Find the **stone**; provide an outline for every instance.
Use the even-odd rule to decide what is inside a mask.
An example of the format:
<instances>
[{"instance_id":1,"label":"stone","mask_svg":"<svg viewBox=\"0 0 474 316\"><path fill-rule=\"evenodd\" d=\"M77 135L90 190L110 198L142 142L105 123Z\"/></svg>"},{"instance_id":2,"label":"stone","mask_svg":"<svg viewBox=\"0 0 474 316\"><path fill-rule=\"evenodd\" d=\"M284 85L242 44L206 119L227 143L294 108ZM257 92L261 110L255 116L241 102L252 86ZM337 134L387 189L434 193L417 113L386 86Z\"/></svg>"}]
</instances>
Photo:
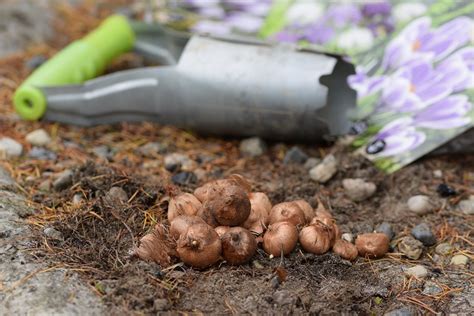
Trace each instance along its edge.
<instances>
[{"instance_id":1,"label":"stone","mask_svg":"<svg viewBox=\"0 0 474 316\"><path fill-rule=\"evenodd\" d=\"M242 140L239 147L241 153L246 156L255 157L262 155L266 150L266 145L265 143L261 138L257 137L253 137Z\"/></svg>"},{"instance_id":2,"label":"stone","mask_svg":"<svg viewBox=\"0 0 474 316\"><path fill-rule=\"evenodd\" d=\"M159 298L154 300L154 307L156 311L164 311L168 310L171 306L168 300L164 298Z\"/></svg>"},{"instance_id":3,"label":"stone","mask_svg":"<svg viewBox=\"0 0 474 316\"><path fill-rule=\"evenodd\" d=\"M285 155L283 161L284 164L304 164L308 159L308 155L297 146L294 146L288 150Z\"/></svg>"},{"instance_id":4,"label":"stone","mask_svg":"<svg viewBox=\"0 0 474 316\"><path fill-rule=\"evenodd\" d=\"M467 256L460 254L452 257L450 263L452 265L461 265L463 266L468 264L469 258Z\"/></svg>"},{"instance_id":5,"label":"stone","mask_svg":"<svg viewBox=\"0 0 474 316\"><path fill-rule=\"evenodd\" d=\"M304 168L309 170L318 165L321 161L322 160L317 158L311 157L307 159L304 165Z\"/></svg>"},{"instance_id":6,"label":"stone","mask_svg":"<svg viewBox=\"0 0 474 316\"><path fill-rule=\"evenodd\" d=\"M442 171L438 169L439 170L434 170L433 172L433 176L436 178L441 178L443 177L443 173Z\"/></svg>"},{"instance_id":7,"label":"stone","mask_svg":"<svg viewBox=\"0 0 474 316\"><path fill-rule=\"evenodd\" d=\"M400 239L397 245L398 246L398 250L404 255L409 258L415 260L419 259L423 251L423 244L419 241L410 236L408 236L401 239Z\"/></svg>"},{"instance_id":8,"label":"stone","mask_svg":"<svg viewBox=\"0 0 474 316\"><path fill-rule=\"evenodd\" d=\"M186 172L181 172L177 174L172 176L172 182L176 184L185 185L193 183L197 183L197 179L196 175L192 172L188 172L184 171Z\"/></svg>"},{"instance_id":9,"label":"stone","mask_svg":"<svg viewBox=\"0 0 474 316\"><path fill-rule=\"evenodd\" d=\"M19 143L13 139L8 137L4 137L0 138L0 159L5 159L17 157L21 156L21 155L23 151L23 146Z\"/></svg>"},{"instance_id":10,"label":"stone","mask_svg":"<svg viewBox=\"0 0 474 316\"><path fill-rule=\"evenodd\" d=\"M428 275L428 271L424 266L420 265L416 265L412 267L405 270L405 274L406 274L409 276L413 276L417 278L424 278Z\"/></svg>"},{"instance_id":11,"label":"stone","mask_svg":"<svg viewBox=\"0 0 474 316\"><path fill-rule=\"evenodd\" d=\"M472 194L469 199L464 200L460 201L457 207L463 214L468 215L474 215L474 197Z\"/></svg>"},{"instance_id":12,"label":"stone","mask_svg":"<svg viewBox=\"0 0 474 316\"><path fill-rule=\"evenodd\" d=\"M388 312L383 315L385 316L411 316L416 315L407 307L400 307L402 308L395 309Z\"/></svg>"},{"instance_id":13,"label":"stone","mask_svg":"<svg viewBox=\"0 0 474 316\"><path fill-rule=\"evenodd\" d=\"M376 227L375 231L378 232L386 234L389 238L391 241L395 236L395 234L391 226L388 222L383 222L383 223Z\"/></svg>"},{"instance_id":14,"label":"stone","mask_svg":"<svg viewBox=\"0 0 474 316\"><path fill-rule=\"evenodd\" d=\"M448 243L441 243L436 246L435 251L437 254L442 255L444 256L449 254L453 249L453 247Z\"/></svg>"},{"instance_id":15,"label":"stone","mask_svg":"<svg viewBox=\"0 0 474 316\"><path fill-rule=\"evenodd\" d=\"M205 179L207 174L207 172L202 168L198 168L194 170L194 174L195 174L199 182L200 181L201 181Z\"/></svg>"},{"instance_id":16,"label":"stone","mask_svg":"<svg viewBox=\"0 0 474 316\"><path fill-rule=\"evenodd\" d=\"M26 141L34 146L38 146L40 147L48 145L51 141L51 138L47 132L43 129L37 129L27 134L25 138Z\"/></svg>"},{"instance_id":17,"label":"stone","mask_svg":"<svg viewBox=\"0 0 474 316\"><path fill-rule=\"evenodd\" d=\"M38 55L36 55L30 58L25 62L25 66L30 70L34 70L40 66L45 62L47 61L47 59L44 55L40 54Z\"/></svg>"},{"instance_id":18,"label":"stone","mask_svg":"<svg viewBox=\"0 0 474 316\"><path fill-rule=\"evenodd\" d=\"M423 215L431 212L434 210L434 206L429 197L425 195L418 195L410 197L407 203L409 210L416 214L421 215Z\"/></svg>"},{"instance_id":19,"label":"stone","mask_svg":"<svg viewBox=\"0 0 474 316\"><path fill-rule=\"evenodd\" d=\"M274 292L272 296L274 303L280 306L287 305L294 305L292 304L296 303L296 298L293 297L289 291L285 290L278 290Z\"/></svg>"},{"instance_id":20,"label":"stone","mask_svg":"<svg viewBox=\"0 0 474 316\"><path fill-rule=\"evenodd\" d=\"M136 151L143 156L149 158L156 158L159 154L164 152L166 150L167 146L161 143L157 142L150 142L138 147Z\"/></svg>"},{"instance_id":21,"label":"stone","mask_svg":"<svg viewBox=\"0 0 474 316\"><path fill-rule=\"evenodd\" d=\"M127 193L120 187L113 186L115 187L110 188L105 197L106 200L110 203L115 203L122 204L127 202L129 198L128 197Z\"/></svg>"},{"instance_id":22,"label":"stone","mask_svg":"<svg viewBox=\"0 0 474 316\"><path fill-rule=\"evenodd\" d=\"M109 160L113 158L113 153L111 149L108 146L104 145L99 145L101 146L96 146L92 148L92 151L97 157Z\"/></svg>"},{"instance_id":23,"label":"stone","mask_svg":"<svg viewBox=\"0 0 474 316\"><path fill-rule=\"evenodd\" d=\"M423 243L423 245L427 246L431 246L435 244L436 242L436 238L432 232L429 226L425 223L421 223L413 228L411 231L412 236Z\"/></svg>"},{"instance_id":24,"label":"stone","mask_svg":"<svg viewBox=\"0 0 474 316\"><path fill-rule=\"evenodd\" d=\"M443 292L443 289L441 288L435 283L431 281L426 281L424 285L422 293L426 295L430 295L432 296Z\"/></svg>"},{"instance_id":25,"label":"stone","mask_svg":"<svg viewBox=\"0 0 474 316\"><path fill-rule=\"evenodd\" d=\"M11 177L10 173L6 170L4 168L0 167L0 189L5 189L12 188L15 184L14 180Z\"/></svg>"},{"instance_id":26,"label":"stone","mask_svg":"<svg viewBox=\"0 0 474 316\"><path fill-rule=\"evenodd\" d=\"M344 233L341 235L341 239L342 239L351 243L354 243L355 238L353 234L349 233Z\"/></svg>"},{"instance_id":27,"label":"stone","mask_svg":"<svg viewBox=\"0 0 474 316\"><path fill-rule=\"evenodd\" d=\"M51 227L46 227L43 231L44 234L48 237L53 238L51 239L62 240L63 238L63 236L61 232Z\"/></svg>"},{"instance_id":28,"label":"stone","mask_svg":"<svg viewBox=\"0 0 474 316\"><path fill-rule=\"evenodd\" d=\"M68 170L63 171L59 176L53 183L53 188L57 191L61 191L72 185L73 176L73 172L71 170L67 169Z\"/></svg>"},{"instance_id":29,"label":"stone","mask_svg":"<svg viewBox=\"0 0 474 316\"><path fill-rule=\"evenodd\" d=\"M83 201L83 195L79 193L78 193L74 195L72 201L73 205L76 206L76 207L81 205Z\"/></svg>"},{"instance_id":30,"label":"stone","mask_svg":"<svg viewBox=\"0 0 474 316\"><path fill-rule=\"evenodd\" d=\"M353 201L359 202L364 200L370 197L375 193L376 189L376 185L371 182L367 182L362 179L355 179L346 178L342 182L344 189L346 195Z\"/></svg>"},{"instance_id":31,"label":"stone","mask_svg":"<svg viewBox=\"0 0 474 316\"><path fill-rule=\"evenodd\" d=\"M321 163L316 166L309 171L310 178L315 181L322 183L325 183L333 177L337 171L338 165L338 163L335 157L331 154L327 156L326 156Z\"/></svg>"},{"instance_id":32,"label":"stone","mask_svg":"<svg viewBox=\"0 0 474 316\"><path fill-rule=\"evenodd\" d=\"M173 153L166 155L164 158L164 163L165 169L171 172L182 170L183 171L193 171L196 167L197 164L191 159L186 155L178 153Z\"/></svg>"},{"instance_id":33,"label":"stone","mask_svg":"<svg viewBox=\"0 0 474 316\"><path fill-rule=\"evenodd\" d=\"M32 147L28 154L28 157L35 159L42 160L54 160L58 159L56 153L45 148L41 147L33 146L35 147Z\"/></svg>"},{"instance_id":34,"label":"stone","mask_svg":"<svg viewBox=\"0 0 474 316\"><path fill-rule=\"evenodd\" d=\"M38 185L38 189L39 191L48 192L51 190L52 183L51 180L47 179L43 181Z\"/></svg>"}]
</instances>

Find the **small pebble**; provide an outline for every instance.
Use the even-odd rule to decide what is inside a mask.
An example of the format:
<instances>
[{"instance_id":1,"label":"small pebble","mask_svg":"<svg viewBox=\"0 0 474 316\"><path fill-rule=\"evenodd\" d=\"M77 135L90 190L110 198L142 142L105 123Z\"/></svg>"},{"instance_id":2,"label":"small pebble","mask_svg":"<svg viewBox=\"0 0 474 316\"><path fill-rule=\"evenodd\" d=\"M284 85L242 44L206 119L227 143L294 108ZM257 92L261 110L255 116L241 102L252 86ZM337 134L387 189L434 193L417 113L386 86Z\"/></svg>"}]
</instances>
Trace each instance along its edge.
<instances>
[{"instance_id":1,"label":"small pebble","mask_svg":"<svg viewBox=\"0 0 474 316\"><path fill-rule=\"evenodd\" d=\"M409 210L419 215L423 215L431 212L434 210L434 206L431 202L429 197L424 195L418 195L410 197L407 203Z\"/></svg>"},{"instance_id":2,"label":"small pebble","mask_svg":"<svg viewBox=\"0 0 474 316\"><path fill-rule=\"evenodd\" d=\"M453 249L453 247L448 243L441 243L436 246L435 251L437 254L442 255L444 256L449 254Z\"/></svg>"},{"instance_id":3,"label":"small pebble","mask_svg":"<svg viewBox=\"0 0 474 316\"><path fill-rule=\"evenodd\" d=\"M35 147L32 147L27 156L33 159L44 160L54 160L58 159L56 153L47 149L42 147L38 147L34 146Z\"/></svg>"},{"instance_id":4,"label":"small pebble","mask_svg":"<svg viewBox=\"0 0 474 316\"><path fill-rule=\"evenodd\" d=\"M40 191L47 192L51 190L52 183L51 180L48 179L43 181L38 185L38 190Z\"/></svg>"},{"instance_id":5,"label":"small pebble","mask_svg":"<svg viewBox=\"0 0 474 316\"><path fill-rule=\"evenodd\" d=\"M441 178L443 177L443 173L442 171L438 169L439 170L434 170L433 172L433 176L436 178Z\"/></svg>"},{"instance_id":6,"label":"small pebble","mask_svg":"<svg viewBox=\"0 0 474 316\"><path fill-rule=\"evenodd\" d=\"M82 204L83 199L83 195L79 193L78 193L74 195L72 201L73 205L77 207L78 206Z\"/></svg>"},{"instance_id":7,"label":"small pebble","mask_svg":"<svg viewBox=\"0 0 474 316\"><path fill-rule=\"evenodd\" d=\"M117 204L126 203L128 200L128 196L126 192L120 187L113 186L115 187L110 188L105 197L109 202L114 203L119 203Z\"/></svg>"},{"instance_id":8,"label":"small pebble","mask_svg":"<svg viewBox=\"0 0 474 316\"><path fill-rule=\"evenodd\" d=\"M60 240L64 239L62 233L55 229L51 227L46 227L43 231L44 234L49 237L53 239Z\"/></svg>"},{"instance_id":9,"label":"small pebble","mask_svg":"<svg viewBox=\"0 0 474 316\"><path fill-rule=\"evenodd\" d=\"M4 159L18 157L22 154L23 150L23 146L19 143L13 139L8 137L3 137L1 138L0 139L0 159Z\"/></svg>"},{"instance_id":10,"label":"small pebble","mask_svg":"<svg viewBox=\"0 0 474 316\"><path fill-rule=\"evenodd\" d=\"M424 285L422 293L426 295L435 295L440 293L443 292L442 288L441 288L435 283L431 281L426 281Z\"/></svg>"},{"instance_id":11,"label":"small pebble","mask_svg":"<svg viewBox=\"0 0 474 316\"><path fill-rule=\"evenodd\" d=\"M304 164L308 159L308 155L304 152L298 147L294 146L286 152L283 162L285 164Z\"/></svg>"},{"instance_id":12,"label":"small pebble","mask_svg":"<svg viewBox=\"0 0 474 316\"><path fill-rule=\"evenodd\" d=\"M445 198L448 197L456 195L457 193L453 188L444 183L440 183L442 184L439 184L436 191L440 196Z\"/></svg>"},{"instance_id":13,"label":"small pebble","mask_svg":"<svg viewBox=\"0 0 474 316\"><path fill-rule=\"evenodd\" d=\"M278 305L280 306L287 305L293 305L295 302L296 304L296 298L292 296L290 292L285 290L279 290L274 292L272 297L274 302Z\"/></svg>"},{"instance_id":14,"label":"small pebble","mask_svg":"<svg viewBox=\"0 0 474 316\"><path fill-rule=\"evenodd\" d=\"M312 157L311 157L307 159L304 165L304 168L309 170L318 165L321 161L320 159Z\"/></svg>"},{"instance_id":15,"label":"small pebble","mask_svg":"<svg viewBox=\"0 0 474 316\"><path fill-rule=\"evenodd\" d=\"M206 178L207 172L202 168L198 168L194 170L194 174L195 174L199 182L200 181L201 181Z\"/></svg>"},{"instance_id":16,"label":"small pebble","mask_svg":"<svg viewBox=\"0 0 474 316\"><path fill-rule=\"evenodd\" d=\"M316 166L309 171L310 178L315 181L322 183L325 183L333 177L337 171L338 165L338 163L335 157L331 154L327 156L326 156L321 163Z\"/></svg>"},{"instance_id":17,"label":"small pebble","mask_svg":"<svg viewBox=\"0 0 474 316\"><path fill-rule=\"evenodd\" d=\"M181 172L177 174L172 176L172 182L176 184L185 185L192 183L196 183L197 182L197 178L195 174L192 172L188 172L184 171L186 172Z\"/></svg>"},{"instance_id":18,"label":"small pebble","mask_svg":"<svg viewBox=\"0 0 474 316\"><path fill-rule=\"evenodd\" d=\"M409 275L410 276L414 276L417 278L424 278L428 275L428 271L424 266L420 265L416 265L412 267L406 270L405 269L405 274Z\"/></svg>"},{"instance_id":19,"label":"small pebble","mask_svg":"<svg viewBox=\"0 0 474 316\"><path fill-rule=\"evenodd\" d=\"M108 146L104 145L100 145L102 146L97 146L92 148L92 151L97 157L109 160L113 158L113 154L111 150Z\"/></svg>"},{"instance_id":20,"label":"small pebble","mask_svg":"<svg viewBox=\"0 0 474 316\"><path fill-rule=\"evenodd\" d=\"M51 138L47 132L43 129L37 129L27 134L25 138L26 141L34 146L39 146L39 147L48 145L51 141Z\"/></svg>"},{"instance_id":21,"label":"small pebble","mask_svg":"<svg viewBox=\"0 0 474 316\"><path fill-rule=\"evenodd\" d=\"M466 265L468 263L469 259L467 256L460 254L452 257L450 263L452 265Z\"/></svg>"},{"instance_id":22,"label":"small pebble","mask_svg":"<svg viewBox=\"0 0 474 316\"><path fill-rule=\"evenodd\" d=\"M420 241L426 246L431 246L435 244L436 242L436 238L432 232L429 226L425 223L421 223L413 228L411 231L411 233L416 239Z\"/></svg>"},{"instance_id":23,"label":"small pebble","mask_svg":"<svg viewBox=\"0 0 474 316\"><path fill-rule=\"evenodd\" d=\"M56 191L60 191L65 189L71 185L72 183L73 172L70 170L64 170L59 176L53 183L53 187Z\"/></svg>"},{"instance_id":24,"label":"small pebble","mask_svg":"<svg viewBox=\"0 0 474 316\"><path fill-rule=\"evenodd\" d=\"M391 241L394 238L395 234L390 224L386 222L384 222L378 226L377 227L375 230L377 232L383 233L387 235Z\"/></svg>"},{"instance_id":25,"label":"small pebble","mask_svg":"<svg viewBox=\"0 0 474 316\"><path fill-rule=\"evenodd\" d=\"M25 63L26 68L27 68L30 70L34 70L39 67L45 62L47 61L47 59L44 55L40 54L38 55L36 55L28 59Z\"/></svg>"},{"instance_id":26,"label":"small pebble","mask_svg":"<svg viewBox=\"0 0 474 316\"><path fill-rule=\"evenodd\" d=\"M154 300L154 306L153 306L156 311L167 311L171 306L168 300L164 298L159 298Z\"/></svg>"},{"instance_id":27,"label":"small pebble","mask_svg":"<svg viewBox=\"0 0 474 316\"><path fill-rule=\"evenodd\" d=\"M350 233L344 233L341 235L341 239L342 239L351 243L354 243L354 239L355 239L354 235Z\"/></svg>"},{"instance_id":28,"label":"small pebble","mask_svg":"<svg viewBox=\"0 0 474 316\"><path fill-rule=\"evenodd\" d=\"M463 214L468 215L474 215L474 195L471 195L469 199L460 201L457 207Z\"/></svg>"},{"instance_id":29,"label":"small pebble","mask_svg":"<svg viewBox=\"0 0 474 316\"><path fill-rule=\"evenodd\" d=\"M370 197L375 193L376 189L376 185L371 182L367 182L362 179L351 179L347 178L342 181L343 186L346 194L352 201L362 201Z\"/></svg>"},{"instance_id":30,"label":"small pebble","mask_svg":"<svg viewBox=\"0 0 474 316\"><path fill-rule=\"evenodd\" d=\"M252 157L256 157L262 155L266 150L266 145L264 141L258 137L251 137L253 138L248 138L241 141L239 148L241 153L244 155Z\"/></svg>"},{"instance_id":31,"label":"small pebble","mask_svg":"<svg viewBox=\"0 0 474 316\"><path fill-rule=\"evenodd\" d=\"M178 153L173 153L166 155L164 158L164 163L165 169L171 172L182 170L185 171L191 171L195 169L196 167L196 163L186 155Z\"/></svg>"},{"instance_id":32,"label":"small pebble","mask_svg":"<svg viewBox=\"0 0 474 316\"><path fill-rule=\"evenodd\" d=\"M157 142L150 142L138 147L136 151L143 156L149 158L155 158L159 155L158 154L162 153L166 150L167 146L161 143Z\"/></svg>"},{"instance_id":33,"label":"small pebble","mask_svg":"<svg viewBox=\"0 0 474 316\"><path fill-rule=\"evenodd\" d=\"M407 307L400 307L402 308L395 309L388 312L383 315L385 316L411 316L416 315Z\"/></svg>"},{"instance_id":34,"label":"small pebble","mask_svg":"<svg viewBox=\"0 0 474 316\"><path fill-rule=\"evenodd\" d=\"M398 245L398 250L407 257L411 259L415 260L419 259L423 251L423 244L419 241L410 236L406 236L408 237L404 237L398 242L397 247Z\"/></svg>"}]
</instances>

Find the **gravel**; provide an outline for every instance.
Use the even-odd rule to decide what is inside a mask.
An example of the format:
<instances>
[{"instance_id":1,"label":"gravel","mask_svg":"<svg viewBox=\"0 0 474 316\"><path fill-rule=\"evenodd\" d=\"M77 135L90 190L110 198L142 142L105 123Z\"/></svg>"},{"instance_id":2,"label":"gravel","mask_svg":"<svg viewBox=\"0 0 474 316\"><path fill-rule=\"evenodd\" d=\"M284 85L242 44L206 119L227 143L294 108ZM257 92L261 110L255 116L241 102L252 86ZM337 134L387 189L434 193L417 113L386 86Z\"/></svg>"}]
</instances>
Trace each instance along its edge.
<instances>
[{"instance_id":1,"label":"gravel","mask_svg":"<svg viewBox=\"0 0 474 316\"><path fill-rule=\"evenodd\" d=\"M40 147L48 145L51 141L51 138L47 132L43 129L37 129L27 134L25 138L26 141L34 146L38 146Z\"/></svg>"},{"instance_id":2,"label":"gravel","mask_svg":"<svg viewBox=\"0 0 474 316\"><path fill-rule=\"evenodd\" d=\"M404 237L398 242L397 247L398 245L398 250L407 257L411 259L415 260L419 259L422 253L424 248L423 244L419 241L410 236L406 236L408 237Z\"/></svg>"},{"instance_id":3,"label":"gravel","mask_svg":"<svg viewBox=\"0 0 474 316\"><path fill-rule=\"evenodd\" d=\"M394 238L395 236L395 234L393 230L391 225L387 222L383 222L383 223L376 227L375 231L378 232L386 234L389 238L390 240Z\"/></svg>"},{"instance_id":4,"label":"gravel","mask_svg":"<svg viewBox=\"0 0 474 316\"><path fill-rule=\"evenodd\" d=\"M307 159L304 165L304 168L309 170L310 169L311 169L318 165L321 161L321 159L312 157L311 157Z\"/></svg>"},{"instance_id":5,"label":"gravel","mask_svg":"<svg viewBox=\"0 0 474 316\"><path fill-rule=\"evenodd\" d=\"M128 200L128 196L126 192L120 187L113 186L115 187L110 188L105 197L105 198L109 203L116 204L122 204L127 202Z\"/></svg>"},{"instance_id":6,"label":"gravel","mask_svg":"<svg viewBox=\"0 0 474 316\"><path fill-rule=\"evenodd\" d=\"M193 171L196 167L196 162L195 162L186 155L179 153L173 153L166 155L164 158L164 163L165 169L171 172L182 170L183 171Z\"/></svg>"},{"instance_id":7,"label":"gravel","mask_svg":"<svg viewBox=\"0 0 474 316\"><path fill-rule=\"evenodd\" d=\"M468 264L469 258L467 256L460 254L452 257L450 263L452 265L461 265L463 266Z\"/></svg>"},{"instance_id":8,"label":"gravel","mask_svg":"<svg viewBox=\"0 0 474 316\"><path fill-rule=\"evenodd\" d=\"M23 146L19 143L13 139L8 137L3 137L1 138L0 139L0 159L4 158L5 159L17 157L21 156L21 155L23 151Z\"/></svg>"},{"instance_id":9,"label":"gravel","mask_svg":"<svg viewBox=\"0 0 474 316\"><path fill-rule=\"evenodd\" d=\"M459 202L458 207L458 208L463 214L468 215L474 215L474 195L471 195L469 199L463 200Z\"/></svg>"},{"instance_id":10,"label":"gravel","mask_svg":"<svg viewBox=\"0 0 474 316\"><path fill-rule=\"evenodd\" d=\"M408 201L407 203L409 210L416 214L421 215L423 215L431 212L434 210L434 206L429 197L425 195L415 195L417 196L412 196Z\"/></svg>"},{"instance_id":11,"label":"gravel","mask_svg":"<svg viewBox=\"0 0 474 316\"><path fill-rule=\"evenodd\" d=\"M428 275L428 271L424 266L420 265L415 265L417 266L414 266L405 270L405 274L406 274L409 276L414 276L417 278L424 278Z\"/></svg>"},{"instance_id":12,"label":"gravel","mask_svg":"<svg viewBox=\"0 0 474 316\"><path fill-rule=\"evenodd\" d=\"M65 189L71 185L72 183L73 173L71 170L67 169L68 170L63 171L59 176L53 183L53 188L57 191L61 191Z\"/></svg>"},{"instance_id":13,"label":"gravel","mask_svg":"<svg viewBox=\"0 0 474 316\"><path fill-rule=\"evenodd\" d=\"M43 231L44 234L48 237L53 238L51 239L62 240L63 238L63 237L62 233L55 229L51 227L46 227Z\"/></svg>"},{"instance_id":14,"label":"gravel","mask_svg":"<svg viewBox=\"0 0 474 316\"><path fill-rule=\"evenodd\" d=\"M192 172L190 172L184 171L186 172L181 172L175 175L173 175L171 179L173 183L181 185L185 185L193 183L197 183L198 180L196 175Z\"/></svg>"},{"instance_id":15,"label":"gravel","mask_svg":"<svg viewBox=\"0 0 474 316\"><path fill-rule=\"evenodd\" d=\"M41 147L33 146L35 147L32 147L27 156L33 159L44 160L54 160L58 159L56 153L45 148Z\"/></svg>"},{"instance_id":16,"label":"gravel","mask_svg":"<svg viewBox=\"0 0 474 316\"><path fill-rule=\"evenodd\" d=\"M284 165L285 164L304 164L308 159L308 155L298 147L294 146L287 151L283 160Z\"/></svg>"},{"instance_id":17,"label":"gravel","mask_svg":"<svg viewBox=\"0 0 474 316\"><path fill-rule=\"evenodd\" d=\"M435 244L436 242L436 238L432 232L430 227L426 223L422 223L412 228L411 233L415 238L423 243L423 245L427 246L431 246Z\"/></svg>"},{"instance_id":18,"label":"gravel","mask_svg":"<svg viewBox=\"0 0 474 316\"><path fill-rule=\"evenodd\" d=\"M265 143L261 138L257 137L251 137L253 138L248 138L241 141L239 148L241 153L246 156L255 157L262 155L265 151L266 151L267 147Z\"/></svg>"},{"instance_id":19,"label":"gravel","mask_svg":"<svg viewBox=\"0 0 474 316\"><path fill-rule=\"evenodd\" d=\"M347 178L342 181L345 193L349 198L353 201L359 202L367 199L375 193L376 189L376 185L371 182L367 182L362 179L351 179Z\"/></svg>"},{"instance_id":20,"label":"gravel","mask_svg":"<svg viewBox=\"0 0 474 316\"><path fill-rule=\"evenodd\" d=\"M322 183L325 183L331 179L336 173L338 169L338 163L334 155L330 154L324 158L322 162L313 168L309 172L310 178L315 181Z\"/></svg>"},{"instance_id":21,"label":"gravel","mask_svg":"<svg viewBox=\"0 0 474 316\"><path fill-rule=\"evenodd\" d=\"M444 256L449 254L453 249L453 247L448 243L440 243L440 244L436 246L435 251L437 254L442 255Z\"/></svg>"}]
</instances>

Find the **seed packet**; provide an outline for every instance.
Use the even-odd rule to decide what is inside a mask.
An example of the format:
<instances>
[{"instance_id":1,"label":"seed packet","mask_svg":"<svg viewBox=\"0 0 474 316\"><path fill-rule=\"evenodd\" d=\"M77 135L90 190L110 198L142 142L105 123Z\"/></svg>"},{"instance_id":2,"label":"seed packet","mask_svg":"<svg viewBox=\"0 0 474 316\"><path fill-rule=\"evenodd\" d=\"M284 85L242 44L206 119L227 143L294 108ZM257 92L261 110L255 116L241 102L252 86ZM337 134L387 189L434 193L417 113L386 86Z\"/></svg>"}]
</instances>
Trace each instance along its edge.
<instances>
[{"instance_id":1,"label":"seed packet","mask_svg":"<svg viewBox=\"0 0 474 316\"><path fill-rule=\"evenodd\" d=\"M167 5L182 13L179 23L191 20L185 14L190 14L192 22L187 27L192 31L222 35L233 34L244 34L284 42L291 42L304 47L316 48L324 52L343 56L356 65L356 73L348 78L349 85L357 92L357 109L353 114L355 132L360 134L353 144L360 152L386 172L394 172L466 131L474 127L474 4L471 0L379 1L257 0L186 0Z\"/></svg>"}]
</instances>

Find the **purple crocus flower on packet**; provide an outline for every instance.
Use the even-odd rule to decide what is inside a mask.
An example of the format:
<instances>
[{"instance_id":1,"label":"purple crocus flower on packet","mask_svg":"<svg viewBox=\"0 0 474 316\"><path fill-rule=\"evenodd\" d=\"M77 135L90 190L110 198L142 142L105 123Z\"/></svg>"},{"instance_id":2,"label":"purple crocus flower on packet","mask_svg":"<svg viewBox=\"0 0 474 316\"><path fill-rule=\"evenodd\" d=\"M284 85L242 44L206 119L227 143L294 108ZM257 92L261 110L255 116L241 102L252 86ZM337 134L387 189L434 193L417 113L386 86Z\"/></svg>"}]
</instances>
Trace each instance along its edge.
<instances>
[{"instance_id":1,"label":"purple crocus flower on packet","mask_svg":"<svg viewBox=\"0 0 474 316\"><path fill-rule=\"evenodd\" d=\"M431 30L431 19L428 17L423 17L413 21L394 39L387 45L382 65L384 69L395 69L413 60L421 57L429 60L438 61L443 59L457 49L465 45L470 39L468 30L472 30L472 20L465 17L459 17L443 25L435 30Z\"/></svg>"}]
</instances>

